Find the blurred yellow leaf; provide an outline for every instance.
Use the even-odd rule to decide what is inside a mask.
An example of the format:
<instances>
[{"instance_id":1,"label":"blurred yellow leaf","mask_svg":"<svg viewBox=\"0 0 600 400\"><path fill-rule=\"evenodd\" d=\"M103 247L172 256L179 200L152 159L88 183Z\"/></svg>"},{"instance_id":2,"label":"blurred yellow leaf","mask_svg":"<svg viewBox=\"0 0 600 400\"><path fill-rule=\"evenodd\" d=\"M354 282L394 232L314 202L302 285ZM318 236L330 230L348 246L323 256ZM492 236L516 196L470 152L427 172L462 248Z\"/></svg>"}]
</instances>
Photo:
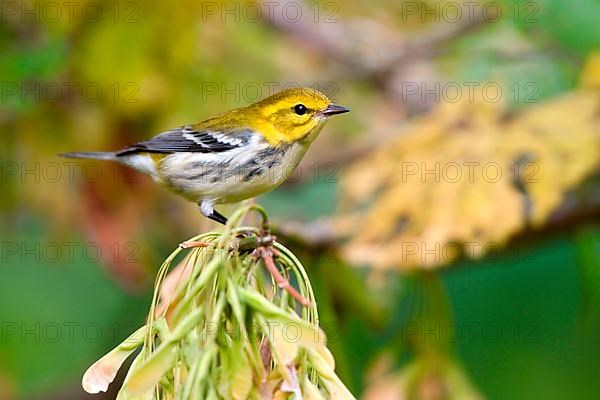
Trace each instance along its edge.
<instances>
[{"instance_id":1,"label":"blurred yellow leaf","mask_svg":"<svg viewBox=\"0 0 600 400\"><path fill-rule=\"evenodd\" d=\"M452 399L469 400L478 400L483 398L472 385L460 366L450 359L429 356L421 357L407 365L399 371L388 374L374 381L367 389L363 397L366 400L405 400L409 399L430 400Z\"/></svg>"},{"instance_id":2,"label":"blurred yellow leaf","mask_svg":"<svg viewBox=\"0 0 600 400\"><path fill-rule=\"evenodd\" d=\"M588 57L582 71L580 79L580 86L583 88L594 89L600 89L600 52L592 52Z\"/></svg>"},{"instance_id":3,"label":"blurred yellow leaf","mask_svg":"<svg viewBox=\"0 0 600 400\"><path fill-rule=\"evenodd\" d=\"M575 188L598 167L600 139L600 97L596 91L579 90L518 112L509 111L499 103L486 102L482 99L464 99L456 103L441 104L429 114L414 121L394 140L352 166L342 181L342 209L352 215L338 223L338 229L352 235L342 251L351 262L370 265L376 268L396 268L402 270L439 267L463 257L476 258L491 250L498 250L516 233L528 226L541 227L563 202L567 193Z\"/></svg>"}]
</instances>

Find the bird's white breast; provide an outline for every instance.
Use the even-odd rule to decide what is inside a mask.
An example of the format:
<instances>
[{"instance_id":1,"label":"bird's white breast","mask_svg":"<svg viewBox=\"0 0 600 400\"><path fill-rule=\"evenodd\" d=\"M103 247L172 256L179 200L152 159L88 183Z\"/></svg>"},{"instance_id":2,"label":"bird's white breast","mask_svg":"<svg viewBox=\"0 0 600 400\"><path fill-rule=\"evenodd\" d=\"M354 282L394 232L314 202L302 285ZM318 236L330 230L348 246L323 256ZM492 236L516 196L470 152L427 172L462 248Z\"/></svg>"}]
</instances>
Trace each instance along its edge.
<instances>
[{"instance_id":1,"label":"bird's white breast","mask_svg":"<svg viewBox=\"0 0 600 400\"><path fill-rule=\"evenodd\" d=\"M297 143L275 148L258 137L254 137L247 145L224 152L214 153L185 152L168 155L160 162L157 173L162 183L188 198L197 202L208 199L215 203L230 203L253 197L270 190L282 184L294 170L307 149L307 144Z\"/></svg>"}]
</instances>

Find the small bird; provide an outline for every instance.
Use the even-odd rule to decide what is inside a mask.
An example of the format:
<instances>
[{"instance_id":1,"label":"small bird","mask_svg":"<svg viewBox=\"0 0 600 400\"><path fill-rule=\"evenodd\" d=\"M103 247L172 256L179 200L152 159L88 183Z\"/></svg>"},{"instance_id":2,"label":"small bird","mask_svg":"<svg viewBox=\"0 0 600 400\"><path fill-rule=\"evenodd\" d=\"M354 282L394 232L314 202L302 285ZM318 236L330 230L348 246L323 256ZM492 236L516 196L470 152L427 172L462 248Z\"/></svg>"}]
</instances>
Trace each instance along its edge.
<instances>
[{"instance_id":1,"label":"small bird","mask_svg":"<svg viewBox=\"0 0 600 400\"><path fill-rule=\"evenodd\" d=\"M162 133L146 141L139 142L115 152L74 152L60 154L65 157L116 161L148 175L157 183L198 204L203 215L221 224L226 224L227 219L214 208L215 204L233 203L250 198L271 190L283 183L293 171L330 116L349 112L348 108L334 104L322 92L309 88L290 88L282 91L253 104L224 113L195 124L179 127Z\"/></svg>"}]
</instances>

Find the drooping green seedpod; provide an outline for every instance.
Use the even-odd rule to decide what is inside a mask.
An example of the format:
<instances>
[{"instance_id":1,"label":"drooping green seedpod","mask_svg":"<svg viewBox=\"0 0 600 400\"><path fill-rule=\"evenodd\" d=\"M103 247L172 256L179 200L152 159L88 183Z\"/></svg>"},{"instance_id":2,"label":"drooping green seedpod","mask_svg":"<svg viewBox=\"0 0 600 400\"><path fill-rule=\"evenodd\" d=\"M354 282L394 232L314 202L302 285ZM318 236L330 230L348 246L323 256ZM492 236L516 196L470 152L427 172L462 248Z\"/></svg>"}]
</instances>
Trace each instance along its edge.
<instances>
[{"instance_id":1,"label":"drooping green seedpod","mask_svg":"<svg viewBox=\"0 0 600 400\"><path fill-rule=\"evenodd\" d=\"M350 399L354 398L334 372L334 360L326 345L325 335L319 327L315 298L304 268L295 256L269 234L266 213L258 206L246 206L235 213L224 232L202 234L183 244L166 259L158 272L147 324L90 367L83 377L83 388L90 393L105 391L126 358L140 348L127 374L117 399ZM239 225L240 221L254 209L264 218L261 229ZM176 260L180 260L176 268L170 269Z\"/></svg>"}]
</instances>

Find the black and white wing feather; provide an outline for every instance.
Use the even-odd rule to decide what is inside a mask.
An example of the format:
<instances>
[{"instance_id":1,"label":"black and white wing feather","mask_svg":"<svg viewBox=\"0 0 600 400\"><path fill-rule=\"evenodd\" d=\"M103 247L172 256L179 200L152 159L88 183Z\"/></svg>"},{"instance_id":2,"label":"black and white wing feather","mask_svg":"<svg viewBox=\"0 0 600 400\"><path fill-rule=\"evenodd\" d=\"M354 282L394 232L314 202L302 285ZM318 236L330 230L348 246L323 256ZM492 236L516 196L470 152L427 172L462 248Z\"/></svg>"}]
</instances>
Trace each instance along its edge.
<instances>
[{"instance_id":1,"label":"black and white wing feather","mask_svg":"<svg viewBox=\"0 0 600 400\"><path fill-rule=\"evenodd\" d=\"M185 126L162 133L147 141L140 142L133 145L118 152L116 156L123 156L138 153L163 153L168 154L182 152L219 153L235 149L247 145L253 136L253 132L248 129L230 130L226 131L212 130L197 130L190 126Z\"/></svg>"}]
</instances>

